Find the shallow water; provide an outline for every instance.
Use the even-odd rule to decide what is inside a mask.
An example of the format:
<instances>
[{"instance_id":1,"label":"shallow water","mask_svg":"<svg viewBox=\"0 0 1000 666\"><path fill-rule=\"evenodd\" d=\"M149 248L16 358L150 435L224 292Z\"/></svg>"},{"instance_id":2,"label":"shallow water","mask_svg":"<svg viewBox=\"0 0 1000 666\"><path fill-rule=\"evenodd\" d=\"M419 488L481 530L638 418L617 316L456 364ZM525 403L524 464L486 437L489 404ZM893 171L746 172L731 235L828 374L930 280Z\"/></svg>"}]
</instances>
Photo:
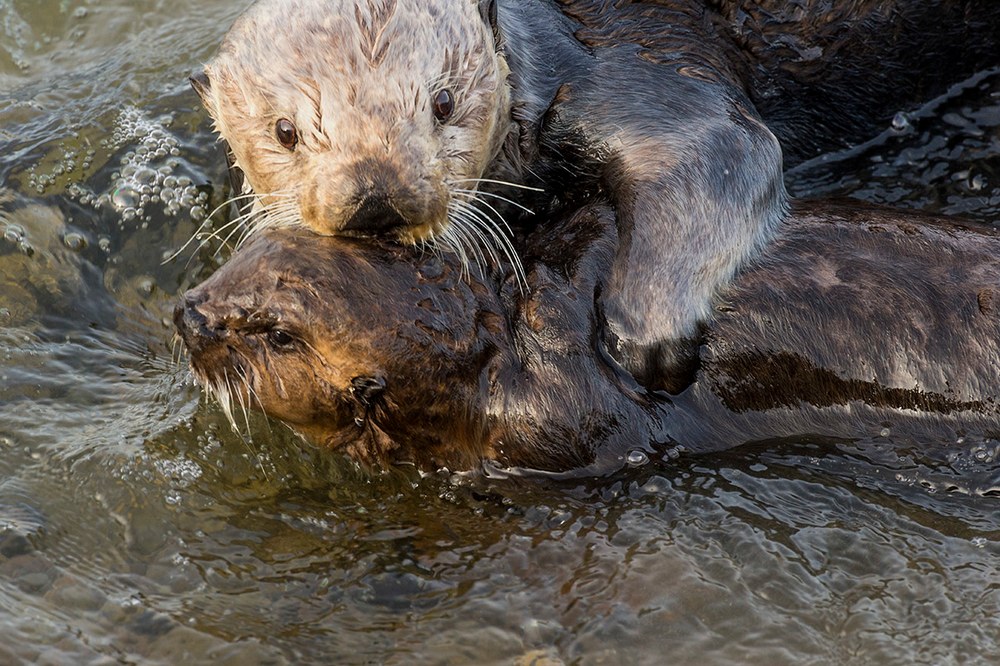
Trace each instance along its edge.
<instances>
[{"instance_id":1,"label":"shallow water","mask_svg":"<svg viewBox=\"0 0 1000 666\"><path fill-rule=\"evenodd\" d=\"M656 460L609 478L558 483L538 477L477 481L397 469L373 476L296 441L279 425L254 418L252 443L235 436L216 407L204 403L174 354L169 316L178 292L202 279L219 261L205 250L165 263L223 196L223 160L185 76L206 59L244 3L222 1L0 0L0 481L0 663L105 663L753 664L984 663L1000 653L1000 444L986 442L919 451L891 436L861 443L806 441L745 448L709 457ZM793 192L842 195L969 216L989 224L1000 209L1000 73L987 71L924 109L902 109L893 125L867 145L815 160L788 175Z\"/></svg>"}]
</instances>

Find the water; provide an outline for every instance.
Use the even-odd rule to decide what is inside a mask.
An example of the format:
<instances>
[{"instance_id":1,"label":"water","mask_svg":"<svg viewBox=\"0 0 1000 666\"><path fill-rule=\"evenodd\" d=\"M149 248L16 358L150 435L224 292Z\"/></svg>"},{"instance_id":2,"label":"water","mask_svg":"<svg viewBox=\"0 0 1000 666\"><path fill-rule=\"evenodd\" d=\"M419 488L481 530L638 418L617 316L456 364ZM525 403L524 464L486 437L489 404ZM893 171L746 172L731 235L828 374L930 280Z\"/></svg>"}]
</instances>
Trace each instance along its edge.
<instances>
[{"instance_id":1,"label":"water","mask_svg":"<svg viewBox=\"0 0 1000 666\"><path fill-rule=\"evenodd\" d=\"M0 663L91 664L477 663L488 664L833 664L990 663L1000 652L1000 444L988 442L920 450L891 436L856 443L807 441L747 447L705 458L630 456L630 466L613 478L557 482L533 477L471 481L457 474L422 475L405 467L371 475L297 441L277 425L254 419L252 443L235 436L216 407L204 403L174 354L169 317L177 293L205 277L219 261L205 250L163 264L222 197L223 158L185 77L207 59L243 3L226 1L0 0L0 432ZM882 136L859 148L814 160L788 175L793 192L845 195L993 221L1000 205L1000 74L988 71L923 109L903 109Z\"/></svg>"}]
</instances>

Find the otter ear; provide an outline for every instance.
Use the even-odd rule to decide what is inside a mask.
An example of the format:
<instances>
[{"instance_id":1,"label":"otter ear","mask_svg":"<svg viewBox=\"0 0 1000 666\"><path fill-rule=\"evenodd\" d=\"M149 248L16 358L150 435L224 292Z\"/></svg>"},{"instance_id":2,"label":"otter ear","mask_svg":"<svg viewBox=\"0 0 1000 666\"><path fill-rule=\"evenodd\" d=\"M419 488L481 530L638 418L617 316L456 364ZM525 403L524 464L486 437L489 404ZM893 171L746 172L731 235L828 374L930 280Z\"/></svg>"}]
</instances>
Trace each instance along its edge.
<instances>
[{"instance_id":1,"label":"otter ear","mask_svg":"<svg viewBox=\"0 0 1000 666\"><path fill-rule=\"evenodd\" d=\"M491 27L494 38L495 46L499 51L501 42L501 36L498 18L497 0L479 0L479 8L484 21Z\"/></svg>"},{"instance_id":2,"label":"otter ear","mask_svg":"<svg viewBox=\"0 0 1000 666\"><path fill-rule=\"evenodd\" d=\"M205 106L209 106L209 100L211 88L211 82L206 71L202 70L190 74L189 81L193 89L199 96Z\"/></svg>"}]
</instances>

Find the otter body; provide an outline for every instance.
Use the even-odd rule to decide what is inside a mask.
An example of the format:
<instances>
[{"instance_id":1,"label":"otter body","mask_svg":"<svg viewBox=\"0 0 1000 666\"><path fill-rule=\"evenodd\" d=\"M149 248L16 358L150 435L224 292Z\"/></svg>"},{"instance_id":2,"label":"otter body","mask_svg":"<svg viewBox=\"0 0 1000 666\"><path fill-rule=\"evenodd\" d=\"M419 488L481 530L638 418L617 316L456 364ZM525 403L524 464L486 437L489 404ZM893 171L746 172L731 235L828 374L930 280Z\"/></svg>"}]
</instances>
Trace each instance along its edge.
<instances>
[{"instance_id":1,"label":"otter body","mask_svg":"<svg viewBox=\"0 0 1000 666\"><path fill-rule=\"evenodd\" d=\"M711 3L685 0L610 3L604 0L260 0L232 27L216 58L194 82L228 145L237 170L246 176L252 226L305 226L321 234L386 236L411 244L431 243L471 260L518 261L506 227L524 204L545 215L561 203L585 201L597 192L615 206L621 239L603 293L604 334L615 357L650 388L671 387L670 373L700 321L710 318L715 292L770 239L786 208L781 152L772 130L790 144L795 160L864 136L891 109L941 91L942 83L997 61L1000 9L985 0L815 2L791 7L731 0ZM520 189L525 185L546 190L541 194Z\"/></svg>"},{"instance_id":2,"label":"otter body","mask_svg":"<svg viewBox=\"0 0 1000 666\"><path fill-rule=\"evenodd\" d=\"M1000 233L918 215L858 206L800 205L766 255L725 290L699 350L695 381L674 398L644 389L604 352L598 338L602 320L596 300L616 252L617 228L611 209L596 204L534 232L524 250L530 293L522 301L507 283L474 276L465 281L458 258L425 256L397 246L333 238L315 239L299 229L263 232L201 286L189 292L174 316L197 375L207 384L244 396L250 386L254 404L316 442L369 462L413 462L425 468L467 469L485 461L557 471L581 468L597 472L619 467L628 449L681 444L691 451L716 451L754 440L793 436L876 437L884 428L913 433L914 441L939 443L995 432L1000 425L1000 300Z\"/></svg>"},{"instance_id":3,"label":"otter body","mask_svg":"<svg viewBox=\"0 0 1000 666\"><path fill-rule=\"evenodd\" d=\"M785 211L780 147L732 77L692 58L643 58L636 33L605 43L579 36L585 25L573 12L583 11L598 30L614 25L623 11L608 5L596 14L593 3L561 4L545 0L369 0L360 3L344 0L260 0L237 22L196 86L247 179L267 226L302 225L322 234L377 234L412 243L434 242L473 256L484 251L517 260L504 232L506 204L522 205L516 188L530 186L561 198L585 197L603 189L617 208L622 240L604 296L613 352L638 376L649 379L672 360L676 341L694 333L697 322L708 316L715 290L767 241ZM651 15L643 30L667 36L673 27L669 15Z\"/></svg>"}]
</instances>

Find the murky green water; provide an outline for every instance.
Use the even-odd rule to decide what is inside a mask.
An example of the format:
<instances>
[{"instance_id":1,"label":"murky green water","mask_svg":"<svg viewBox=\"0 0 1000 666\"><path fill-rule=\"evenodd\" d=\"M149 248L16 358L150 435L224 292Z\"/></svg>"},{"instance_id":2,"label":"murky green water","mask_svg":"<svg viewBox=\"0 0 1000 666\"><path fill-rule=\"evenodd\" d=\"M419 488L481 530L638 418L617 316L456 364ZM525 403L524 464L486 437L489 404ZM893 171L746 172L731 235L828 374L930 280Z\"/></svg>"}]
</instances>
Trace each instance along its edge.
<instances>
[{"instance_id":1,"label":"murky green water","mask_svg":"<svg viewBox=\"0 0 1000 666\"><path fill-rule=\"evenodd\" d=\"M905 442L803 443L738 449L723 455L652 463L608 479L559 484L532 478L473 483L401 469L366 476L335 455L317 452L258 419L252 444L232 434L216 407L205 404L174 357L168 320L177 293L204 277L217 261L205 252L163 264L221 198L223 161L185 76L209 56L243 3L220 0L0 0L0 379L0 663L204 663L791 664L990 663L1000 651L1000 444L982 443L970 450L912 451ZM789 175L793 191L836 194L972 216L988 224L1000 213L1000 73L985 74L897 123L869 145L814 161Z\"/></svg>"}]
</instances>

